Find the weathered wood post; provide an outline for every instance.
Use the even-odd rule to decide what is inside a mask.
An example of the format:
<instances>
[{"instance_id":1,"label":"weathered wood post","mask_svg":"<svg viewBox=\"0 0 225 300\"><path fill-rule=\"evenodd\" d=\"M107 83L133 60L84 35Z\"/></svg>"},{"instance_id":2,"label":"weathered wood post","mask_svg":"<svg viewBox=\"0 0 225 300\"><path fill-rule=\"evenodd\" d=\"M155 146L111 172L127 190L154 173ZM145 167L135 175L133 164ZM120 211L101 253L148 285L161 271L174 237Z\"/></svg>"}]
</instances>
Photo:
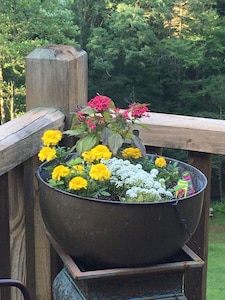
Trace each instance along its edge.
<instances>
[{"instance_id":1,"label":"weathered wood post","mask_svg":"<svg viewBox=\"0 0 225 300\"><path fill-rule=\"evenodd\" d=\"M208 245L209 223L210 195L211 187L211 163L212 155L209 153L199 152L193 151L189 151L189 157L188 159L189 163L200 169L207 177L208 181L207 187L205 191L203 207L200 222L196 231L192 238L188 244L192 250L200 256L204 260L205 264L203 269L197 269L192 271L187 274L185 281L185 287L187 291L187 298L194 300L202 299L206 299L207 268L208 258Z\"/></svg>"},{"instance_id":2,"label":"weathered wood post","mask_svg":"<svg viewBox=\"0 0 225 300\"><path fill-rule=\"evenodd\" d=\"M27 111L36 107L48 107L57 108L66 115L65 126L69 128L72 115L69 114L74 111L77 105L84 105L87 101L87 54L84 50L79 50L72 46L56 45L50 45L35 50L26 57L26 103ZM34 206L34 218L35 222L34 226L35 260L35 275L36 299L50 300L51 298L51 268L52 255L50 246L45 234L45 231L40 214L37 195L37 184L35 184L35 188L33 192ZM37 166L37 162L34 158L33 169L33 174Z\"/></svg>"},{"instance_id":3,"label":"weathered wood post","mask_svg":"<svg viewBox=\"0 0 225 300\"><path fill-rule=\"evenodd\" d=\"M79 50L71 46L59 45L51 45L36 49L27 56L26 61L26 103L27 111L35 107L41 106L46 107L53 107L58 109L66 115L66 127L70 126L71 113L74 112L76 106L81 105L87 102L87 53L83 50Z\"/></svg>"},{"instance_id":4,"label":"weathered wood post","mask_svg":"<svg viewBox=\"0 0 225 300\"><path fill-rule=\"evenodd\" d=\"M36 108L19 117L0 126L0 209L0 278L10 278L19 280L26 284L29 290L32 299L36 300L35 277L34 220L34 203L33 199L34 183L34 170L33 165L34 161L33 157L37 157L37 153L40 146L40 141L43 131L49 128L60 129L64 128L64 114L58 110L51 108ZM5 287L0 289L0 300L22 300L21 293L18 289L9 289Z\"/></svg>"}]
</instances>

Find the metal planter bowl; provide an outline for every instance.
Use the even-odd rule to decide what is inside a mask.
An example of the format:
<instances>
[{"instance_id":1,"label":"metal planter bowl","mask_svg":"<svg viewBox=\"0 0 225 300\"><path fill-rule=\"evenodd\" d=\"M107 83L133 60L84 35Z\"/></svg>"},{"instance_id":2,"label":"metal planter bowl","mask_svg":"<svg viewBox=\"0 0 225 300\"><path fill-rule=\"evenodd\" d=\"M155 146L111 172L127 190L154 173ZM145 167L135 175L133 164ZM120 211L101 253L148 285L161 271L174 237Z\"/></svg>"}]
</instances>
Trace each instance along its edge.
<instances>
[{"instance_id":1,"label":"metal planter bowl","mask_svg":"<svg viewBox=\"0 0 225 300\"><path fill-rule=\"evenodd\" d=\"M49 186L46 180L47 175L44 169L47 163L43 163L37 170L37 175L39 183L40 205L42 216L47 229L54 239L72 256L86 269L114 268L115 267L141 267L165 261L172 256L184 246L189 240L197 228L200 218L203 202L203 193L207 183L206 177L197 169L189 165L182 162L178 162L179 170L188 170L191 174L194 187L196 193L189 197L167 202L155 203L125 203L105 201L94 199L85 198L60 191Z\"/></svg>"}]
</instances>

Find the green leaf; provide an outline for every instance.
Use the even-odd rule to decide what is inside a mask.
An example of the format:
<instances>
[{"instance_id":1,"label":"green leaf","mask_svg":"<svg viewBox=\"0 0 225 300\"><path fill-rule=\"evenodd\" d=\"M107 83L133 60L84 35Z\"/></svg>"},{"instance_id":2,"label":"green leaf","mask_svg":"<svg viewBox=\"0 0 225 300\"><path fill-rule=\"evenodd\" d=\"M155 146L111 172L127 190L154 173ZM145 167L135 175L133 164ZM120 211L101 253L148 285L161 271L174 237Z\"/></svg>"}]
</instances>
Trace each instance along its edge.
<instances>
[{"instance_id":1,"label":"green leaf","mask_svg":"<svg viewBox=\"0 0 225 300\"><path fill-rule=\"evenodd\" d=\"M75 114L72 120L72 122L71 129L75 127L75 125L76 127L78 123L79 125L79 118L77 114Z\"/></svg>"},{"instance_id":2,"label":"green leaf","mask_svg":"<svg viewBox=\"0 0 225 300\"><path fill-rule=\"evenodd\" d=\"M121 147L124 141L124 140L120 134L116 133L112 134L109 138L108 145L114 156L115 155L116 155L118 151Z\"/></svg>"},{"instance_id":3,"label":"green leaf","mask_svg":"<svg viewBox=\"0 0 225 300\"><path fill-rule=\"evenodd\" d=\"M131 137L131 139L134 144L141 152L143 157L146 157L146 149L139 137L134 134L132 134Z\"/></svg>"},{"instance_id":4,"label":"green leaf","mask_svg":"<svg viewBox=\"0 0 225 300\"><path fill-rule=\"evenodd\" d=\"M57 181L53 179L49 179L48 183L53 187L57 187L64 184L64 182L62 181Z\"/></svg>"},{"instance_id":5,"label":"green leaf","mask_svg":"<svg viewBox=\"0 0 225 300\"><path fill-rule=\"evenodd\" d=\"M136 123L134 124L143 128L143 129L150 130L149 125L141 123Z\"/></svg>"},{"instance_id":6,"label":"green leaf","mask_svg":"<svg viewBox=\"0 0 225 300\"><path fill-rule=\"evenodd\" d=\"M104 127L102 131L102 133L103 141L102 141L104 145L107 145L110 137L112 135L112 131L107 127Z\"/></svg>"},{"instance_id":7,"label":"green leaf","mask_svg":"<svg viewBox=\"0 0 225 300\"><path fill-rule=\"evenodd\" d=\"M111 109L115 109L116 108L115 104L111 99L110 103L110 107Z\"/></svg>"},{"instance_id":8,"label":"green leaf","mask_svg":"<svg viewBox=\"0 0 225 300\"><path fill-rule=\"evenodd\" d=\"M77 136L85 132L86 132L86 126L82 125L77 125L75 129L75 126L74 129L64 131L63 133L68 135L71 136Z\"/></svg>"},{"instance_id":9,"label":"green leaf","mask_svg":"<svg viewBox=\"0 0 225 300\"><path fill-rule=\"evenodd\" d=\"M106 196L110 196L111 194L110 193L106 191L102 191L101 194L101 195Z\"/></svg>"},{"instance_id":10,"label":"green leaf","mask_svg":"<svg viewBox=\"0 0 225 300\"><path fill-rule=\"evenodd\" d=\"M83 159L79 157L77 157L77 158L69 160L67 163L68 166L71 166L81 164L83 161Z\"/></svg>"},{"instance_id":11,"label":"green leaf","mask_svg":"<svg viewBox=\"0 0 225 300\"><path fill-rule=\"evenodd\" d=\"M96 112L93 108L89 106L85 106L84 108L83 106L82 112L89 115L94 115Z\"/></svg>"},{"instance_id":12,"label":"green leaf","mask_svg":"<svg viewBox=\"0 0 225 300\"><path fill-rule=\"evenodd\" d=\"M89 134L78 140L76 144L76 148L78 155L81 155L84 151L89 150L95 146L99 142L96 136L92 135Z\"/></svg>"}]
</instances>

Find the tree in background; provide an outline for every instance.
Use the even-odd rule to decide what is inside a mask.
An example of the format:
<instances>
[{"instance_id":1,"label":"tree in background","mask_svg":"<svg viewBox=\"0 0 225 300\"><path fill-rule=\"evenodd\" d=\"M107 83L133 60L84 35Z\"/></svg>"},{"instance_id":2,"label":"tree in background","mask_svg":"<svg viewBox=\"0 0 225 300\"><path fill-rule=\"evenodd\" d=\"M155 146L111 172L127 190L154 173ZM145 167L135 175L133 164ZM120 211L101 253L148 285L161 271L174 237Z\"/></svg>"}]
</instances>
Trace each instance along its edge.
<instances>
[{"instance_id":1,"label":"tree in background","mask_svg":"<svg viewBox=\"0 0 225 300\"><path fill-rule=\"evenodd\" d=\"M98 92L111 94L114 99L119 99L125 106L124 102L137 100L145 102L148 100L149 104L154 97L154 92L148 93L150 82L157 82L158 72L158 68L154 67L152 52L155 46L158 42L157 38L148 23L148 18L144 15L148 12L141 7L129 5L124 4L118 4L116 8L112 8L108 17L101 26L96 27L92 30L87 47L90 59L90 93L94 93Z\"/></svg>"},{"instance_id":2,"label":"tree in background","mask_svg":"<svg viewBox=\"0 0 225 300\"><path fill-rule=\"evenodd\" d=\"M78 33L78 27L73 24L73 17L72 12L65 7L60 1L18 0L5 0L0 2L0 88L0 116L1 124L13 118L17 115L25 111L25 59L26 55L37 47L51 43L74 43L75 38Z\"/></svg>"},{"instance_id":3,"label":"tree in background","mask_svg":"<svg viewBox=\"0 0 225 300\"><path fill-rule=\"evenodd\" d=\"M90 86L89 90L91 95L97 92L108 94L122 103L133 99L150 103L153 110L158 111L192 115L196 115L203 111L211 113L211 98L207 88L208 78L224 73L224 63L223 59L224 47L224 18L219 15L215 1L201 1L191 0L187 2L181 1L162 0L150 1L127 1L107 5L99 11L98 22L96 16L92 21L92 15L89 15L89 33L86 37L87 43L83 48L88 51L90 61L89 76ZM215 106L214 114L219 112Z\"/></svg>"},{"instance_id":4,"label":"tree in background","mask_svg":"<svg viewBox=\"0 0 225 300\"><path fill-rule=\"evenodd\" d=\"M88 52L89 60L89 96L91 97L98 93L106 94L115 100L117 105L124 106L129 102L135 101L149 103L151 111L219 118L224 119L225 103L224 95L225 87L224 75L225 71L225 62L224 58L225 48L225 6L223 0L206 0L202 1L194 0L185 1L179 0L134 0L116 1L104 0L100 1L84 0L0 0L0 120L2 124L25 111L25 71L24 67L26 55L36 48L49 44L68 44L81 47ZM216 172L223 178L223 158L216 162ZM220 195L224 187L220 184Z\"/></svg>"},{"instance_id":5,"label":"tree in background","mask_svg":"<svg viewBox=\"0 0 225 300\"><path fill-rule=\"evenodd\" d=\"M220 104L212 107L211 103L213 91L209 90L210 78L224 74L224 23L223 2L212 0L199 1L193 0L188 1L156 0L152 1L140 0L111 1L107 0L100 1L86 0L5 0L0 2L0 15L1 19L0 30L0 55L1 59L0 70L0 106L2 123L25 110L24 61L27 54L37 47L52 43L79 45L89 53L89 92L92 97L96 92L108 94L125 106L125 102L137 100L151 104L151 109L155 111L193 115L197 115L205 111L205 115L213 113L221 115L221 107L224 111L224 100L219 100Z\"/></svg>"}]
</instances>

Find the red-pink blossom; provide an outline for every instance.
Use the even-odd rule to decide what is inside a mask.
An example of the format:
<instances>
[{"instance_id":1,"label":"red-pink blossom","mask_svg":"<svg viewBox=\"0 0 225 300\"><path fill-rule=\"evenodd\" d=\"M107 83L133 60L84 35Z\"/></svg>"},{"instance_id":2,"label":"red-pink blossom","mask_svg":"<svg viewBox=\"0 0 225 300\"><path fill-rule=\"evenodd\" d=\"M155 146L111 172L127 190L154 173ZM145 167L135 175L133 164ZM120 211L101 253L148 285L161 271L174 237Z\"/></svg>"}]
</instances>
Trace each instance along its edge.
<instances>
[{"instance_id":1,"label":"red-pink blossom","mask_svg":"<svg viewBox=\"0 0 225 300\"><path fill-rule=\"evenodd\" d=\"M143 104L133 104L135 105L130 105L129 107L131 110L131 116L134 117L138 117L138 118L142 116L147 112L149 112L149 110L147 106Z\"/></svg>"},{"instance_id":2,"label":"red-pink blossom","mask_svg":"<svg viewBox=\"0 0 225 300\"><path fill-rule=\"evenodd\" d=\"M87 106L91 107L96 110L99 111L105 111L109 109L110 108L111 100L109 97L100 95L98 95L96 96L90 100L87 104Z\"/></svg>"},{"instance_id":3,"label":"red-pink blossom","mask_svg":"<svg viewBox=\"0 0 225 300\"><path fill-rule=\"evenodd\" d=\"M130 118L129 115L129 110L125 110L123 113L123 115L125 119L129 119Z\"/></svg>"},{"instance_id":4,"label":"red-pink blossom","mask_svg":"<svg viewBox=\"0 0 225 300\"><path fill-rule=\"evenodd\" d=\"M116 114L119 114L121 109L119 108L115 108L114 111Z\"/></svg>"},{"instance_id":5,"label":"red-pink blossom","mask_svg":"<svg viewBox=\"0 0 225 300\"><path fill-rule=\"evenodd\" d=\"M96 128L96 124L95 123L91 123L90 125L89 123L89 128L92 130Z\"/></svg>"},{"instance_id":6,"label":"red-pink blossom","mask_svg":"<svg viewBox=\"0 0 225 300\"><path fill-rule=\"evenodd\" d=\"M78 110L77 115L79 118L80 120L81 118L81 120L85 118L85 116L84 112L80 111L79 112Z\"/></svg>"}]
</instances>

